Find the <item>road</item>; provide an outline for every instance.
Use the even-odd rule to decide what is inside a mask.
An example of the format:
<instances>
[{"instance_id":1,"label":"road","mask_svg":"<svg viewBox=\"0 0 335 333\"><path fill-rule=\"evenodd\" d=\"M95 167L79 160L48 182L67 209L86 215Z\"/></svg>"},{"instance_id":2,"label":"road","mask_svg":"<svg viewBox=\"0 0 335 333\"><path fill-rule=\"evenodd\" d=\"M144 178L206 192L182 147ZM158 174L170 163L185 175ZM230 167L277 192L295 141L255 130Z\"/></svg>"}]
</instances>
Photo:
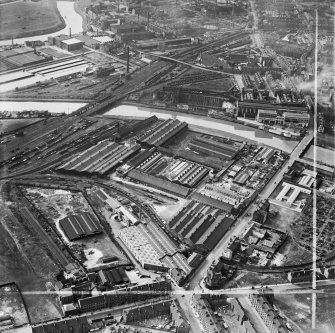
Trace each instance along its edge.
<instances>
[{"instance_id":1,"label":"road","mask_svg":"<svg viewBox=\"0 0 335 333\"><path fill-rule=\"evenodd\" d=\"M214 73L230 75L231 76L235 76L233 75L235 74L222 71L214 70L206 67L200 66L202 65L191 64L187 62L181 60L166 56L153 53L149 52L141 52L141 53L159 58L159 59L166 60L178 63L183 65L188 66L192 68L205 71Z\"/></svg>"},{"instance_id":2,"label":"road","mask_svg":"<svg viewBox=\"0 0 335 333\"><path fill-rule=\"evenodd\" d=\"M255 1L253 0L249 0L251 11L254 19L253 22L253 30L257 30L258 28L258 17L255 7Z\"/></svg>"},{"instance_id":3,"label":"road","mask_svg":"<svg viewBox=\"0 0 335 333\"><path fill-rule=\"evenodd\" d=\"M271 194L276 186L280 182L283 177L283 175L287 172L289 167L296 161L297 161L300 155L313 138L313 133L312 131L304 137L294 149L291 153L289 158L268 184L264 188L260 194L261 198L268 198Z\"/></svg>"}]
</instances>

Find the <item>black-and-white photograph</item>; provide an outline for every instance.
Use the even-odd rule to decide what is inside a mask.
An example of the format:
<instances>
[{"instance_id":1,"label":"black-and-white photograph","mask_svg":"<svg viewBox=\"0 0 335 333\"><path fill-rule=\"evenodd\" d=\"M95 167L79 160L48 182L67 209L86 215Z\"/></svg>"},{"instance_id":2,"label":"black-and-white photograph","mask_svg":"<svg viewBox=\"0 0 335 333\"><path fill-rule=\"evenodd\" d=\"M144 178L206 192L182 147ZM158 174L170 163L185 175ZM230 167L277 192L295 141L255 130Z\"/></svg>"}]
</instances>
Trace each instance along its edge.
<instances>
[{"instance_id":1,"label":"black-and-white photograph","mask_svg":"<svg viewBox=\"0 0 335 333\"><path fill-rule=\"evenodd\" d=\"M0 0L0 333L335 333L335 66L335 2L330 0Z\"/></svg>"}]
</instances>

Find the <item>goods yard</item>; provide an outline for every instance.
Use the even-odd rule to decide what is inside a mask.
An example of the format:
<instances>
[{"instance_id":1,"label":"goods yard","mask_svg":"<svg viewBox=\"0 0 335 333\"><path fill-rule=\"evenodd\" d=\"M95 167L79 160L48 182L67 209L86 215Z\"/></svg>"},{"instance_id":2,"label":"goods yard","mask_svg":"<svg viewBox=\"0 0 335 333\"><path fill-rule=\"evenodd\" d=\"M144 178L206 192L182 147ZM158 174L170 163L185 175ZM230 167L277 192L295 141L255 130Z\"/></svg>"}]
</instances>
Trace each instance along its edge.
<instances>
[{"instance_id":1,"label":"goods yard","mask_svg":"<svg viewBox=\"0 0 335 333\"><path fill-rule=\"evenodd\" d=\"M221 239L234 222L234 219L227 217L225 213L219 209L194 201L190 201L174 216L168 224L170 228L174 230L187 242L192 246L193 245L201 246L208 251L212 250L215 246L219 239Z\"/></svg>"},{"instance_id":2,"label":"goods yard","mask_svg":"<svg viewBox=\"0 0 335 333\"><path fill-rule=\"evenodd\" d=\"M140 145L136 144L130 145L131 146L120 145L114 142L108 141L110 140L106 140L101 142L96 145L91 147L73 158L69 161L59 167L58 170L81 173L90 174L104 175L105 174L122 163L128 158L129 158L135 154L140 150Z\"/></svg>"}]
</instances>

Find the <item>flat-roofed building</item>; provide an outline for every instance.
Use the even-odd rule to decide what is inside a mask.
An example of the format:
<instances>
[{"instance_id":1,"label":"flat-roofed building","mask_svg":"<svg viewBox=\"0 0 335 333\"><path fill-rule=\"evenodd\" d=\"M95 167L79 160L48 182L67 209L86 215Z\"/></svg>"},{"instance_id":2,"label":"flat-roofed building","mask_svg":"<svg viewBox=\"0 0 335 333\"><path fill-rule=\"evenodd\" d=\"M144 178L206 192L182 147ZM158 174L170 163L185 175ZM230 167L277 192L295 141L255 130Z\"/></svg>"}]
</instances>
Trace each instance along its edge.
<instances>
[{"instance_id":1,"label":"flat-roofed building","mask_svg":"<svg viewBox=\"0 0 335 333\"><path fill-rule=\"evenodd\" d=\"M82 48L84 44L85 43L80 40L75 38L71 38L71 39L62 40L61 45L62 48L67 50L68 51L73 51L82 49Z\"/></svg>"}]
</instances>

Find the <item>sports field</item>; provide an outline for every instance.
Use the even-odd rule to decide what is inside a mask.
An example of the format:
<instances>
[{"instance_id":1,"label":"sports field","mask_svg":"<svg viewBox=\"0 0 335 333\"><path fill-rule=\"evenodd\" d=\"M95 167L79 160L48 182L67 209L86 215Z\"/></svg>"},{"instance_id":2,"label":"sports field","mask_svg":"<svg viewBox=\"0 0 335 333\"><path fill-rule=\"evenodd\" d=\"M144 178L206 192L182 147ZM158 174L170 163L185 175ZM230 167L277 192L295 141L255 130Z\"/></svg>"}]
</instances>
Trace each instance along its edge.
<instances>
[{"instance_id":1,"label":"sports field","mask_svg":"<svg viewBox=\"0 0 335 333\"><path fill-rule=\"evenodd\" d=\"M18 1L7 3L0 2L0 19L1 25L0 34L0 39L16 38L49 33L62 29L65 25L63 20L59 13L56 4L56 0L18 0Z\"/></svg>"}]
</instances>

